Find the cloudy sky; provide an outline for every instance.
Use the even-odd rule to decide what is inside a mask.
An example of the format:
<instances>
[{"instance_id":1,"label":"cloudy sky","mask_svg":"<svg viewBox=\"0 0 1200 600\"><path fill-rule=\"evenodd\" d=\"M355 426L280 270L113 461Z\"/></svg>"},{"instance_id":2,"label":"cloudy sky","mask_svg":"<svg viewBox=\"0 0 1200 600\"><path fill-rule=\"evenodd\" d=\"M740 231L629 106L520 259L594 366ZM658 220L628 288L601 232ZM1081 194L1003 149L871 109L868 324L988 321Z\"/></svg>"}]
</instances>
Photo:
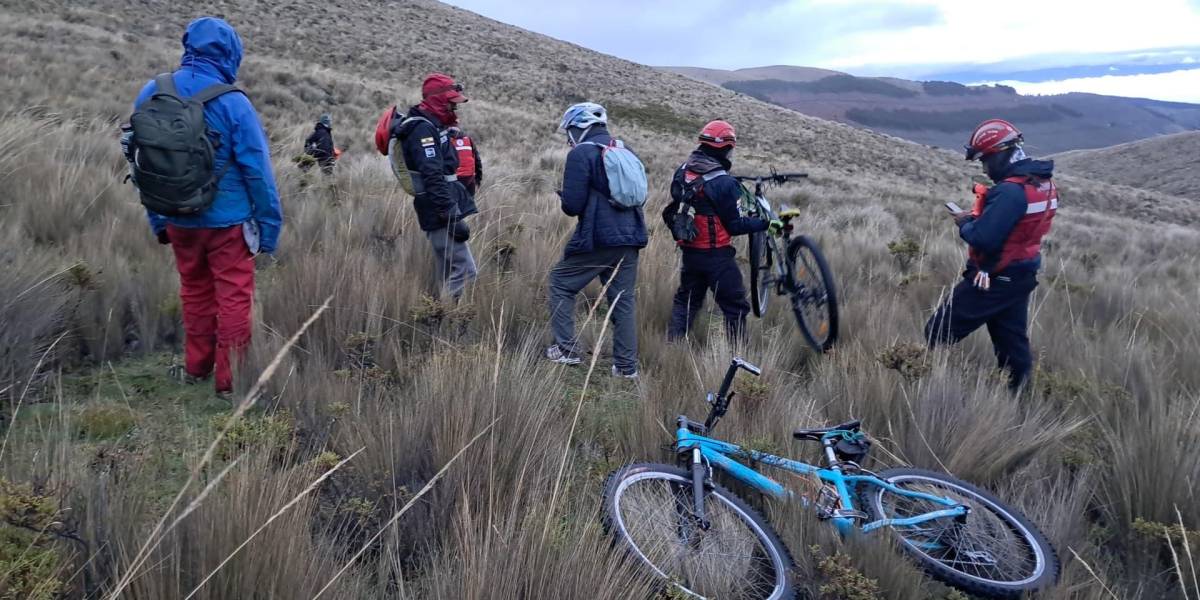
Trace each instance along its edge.
<instances>
[{"instance_id":1,"label":"cloudy sky","mask_svg":"<svg viewBox=\"0 0 1200 600\"><path fill-rule=\"evenodd\" d=\"M1070 0L916 0L900 1L860 0L610 0L603 2L580 3L557 0L450 0L451 4L531 30L644 64L736 68L780 64L824 67L866 75L892 75L926 79L940 73L970 71L974 66L993 64L999 73L1008 64L1012 70L1095 63L1093 56L1200 46L1200 0L1140 0L1136 2L1106 2ZM1156 98L1200 101L1196 73L1187 74L1183 63L1178 73L1140 75L1140 81L1116 76L1039 83L1035 90L1044 93L1072 88L1135 96L1138 89L1150 89Z\"/></svg>"}]
</instances>

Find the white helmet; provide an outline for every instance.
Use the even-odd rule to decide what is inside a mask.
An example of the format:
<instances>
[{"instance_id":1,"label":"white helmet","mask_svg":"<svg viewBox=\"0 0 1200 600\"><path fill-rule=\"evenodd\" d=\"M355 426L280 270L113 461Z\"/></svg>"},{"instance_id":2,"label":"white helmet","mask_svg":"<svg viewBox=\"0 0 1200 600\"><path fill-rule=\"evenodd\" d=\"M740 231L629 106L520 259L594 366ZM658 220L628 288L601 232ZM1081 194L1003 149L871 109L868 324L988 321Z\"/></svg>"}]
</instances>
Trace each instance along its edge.
<instances>
[{"instance_id":1,"label":"white helmet","mask_svg":"<svg viewBox=\"0 0 1200 600\"><path fill-rule=\"evenodd\" d=\"M559 129L565 131L571 128L578 128L585 129L597 124L607 124L607 116L605 108L597 103L585 102L573 105L566 110L560 122Z\"/></svg>"}]
</instances>

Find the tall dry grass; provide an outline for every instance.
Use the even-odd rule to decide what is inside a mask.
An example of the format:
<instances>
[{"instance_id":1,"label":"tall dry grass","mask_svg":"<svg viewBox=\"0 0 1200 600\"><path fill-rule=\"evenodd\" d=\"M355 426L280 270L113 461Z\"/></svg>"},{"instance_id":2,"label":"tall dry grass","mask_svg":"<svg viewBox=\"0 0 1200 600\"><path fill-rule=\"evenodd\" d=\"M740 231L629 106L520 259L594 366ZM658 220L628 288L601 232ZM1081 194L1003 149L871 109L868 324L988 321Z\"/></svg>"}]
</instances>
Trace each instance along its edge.
<instances>
[{"instance_id":1,"label":"tall dry grass","mask_svg":"<svg viewBox=\"0 0 1200 600\"><path fill-rule=\"evenodd\" d=\"M274 423L271 436L249 429L199 476L206 486L236 459L232 469L134 572L126 598L183 598L253 532L340 459L364 449L270 525L201 587L196 597L312 597L365 545L368 550L321 597L608 598L650 597L652 583L611 550L596 519L603 476L626 461L668 460L669 419L681 412L702 416L702 399L736 351L767 369L763 379L745 386L719 433L729 440L816 459L815 451L791 441L791 429L855 416L877 437L876 467L905 463L951 472L1009 497L1045 528L1065 559L1064 582L1046 598L1176 598L1193 562L1180 544L1200 523L1198 389L1200 235L1184 225L1193 213L1153 194L1125 204L1111 186L1068 180L1031 315L1039 366L1029 395L1007 396L983 334L916 364L910 378L885 367L879 356L901 343L919 342L922 323L956 276L963 252L939 207L970 175L950 159L911 145L790 114L752 101L508 29L445 7L416 2L395 31L418 51L395 72L390 46L352 36L368 8L349 1L329 6L334 53L293 46L312 29L288 25L298 14L256 2L226 8L249 45L243 81L267 119L287 222L276 261L259 264L255 344L241 383L243 389L330 294L331 306L289 352L248 423ZM18 92L0 126L0 384L5 444L0 476L52 501L59 525L21 543L55 552L53 575L69 597L102 597L112 590L216 432L196 415L208 400L163 382L151 365L180 345L176 280L169 251L152 240L131 189L123 184L113 121L145 75L173 62L175 33L187 17L164 5L131 12L121 3L46 4L5 4L3 85ZM547 341L545 279L571 230L555 196L566 148L551 131L565 98L545 89L596 96L613 106L613 128L645 158L652 177L651 214L665 203L667 175L692 145L684 126L720 112L745 131L736 166L746 171L775 166L810 170L811 184L772 191L773 199L803 208L802 230L817 237L833 264L843 301L843 344L820 358L806 349L782 305L750 325L750 343L732 349L722 335L719 314L702 321L688 345L666 344L665 331L679 260L654 215L650 246L642 253L638 291L642 381L610 381L600 317L583 328L584 341L602 354L585 395L583 371L547 365L537 357ZM378 108L412 92L412 74L435 66L464 74L475 95L462 116L483 147L487 170L471 241L482 275L459 306L440 301L410 205L366 140ZM798 561L796 576L814 598L833 574L819 559L841 552L890 599L946 596L880 540L840 540L798 506L769 505L769 513ZM290 163L312 116L333 106L339 144L351 147L333 179L299 173ZM418 39L422 27L455 20L473 51L440 65L434 41ZM84 434L92 408L130 406L135 424L111 438ZM394 525L384 527L475 435L491 426ZM902 262L886 243L914 239L919 251ZM579 308L581 324L600 290L591 288ZM60 65L55 74L34 78L41 64Z\"/></svg>"}]
</instances>

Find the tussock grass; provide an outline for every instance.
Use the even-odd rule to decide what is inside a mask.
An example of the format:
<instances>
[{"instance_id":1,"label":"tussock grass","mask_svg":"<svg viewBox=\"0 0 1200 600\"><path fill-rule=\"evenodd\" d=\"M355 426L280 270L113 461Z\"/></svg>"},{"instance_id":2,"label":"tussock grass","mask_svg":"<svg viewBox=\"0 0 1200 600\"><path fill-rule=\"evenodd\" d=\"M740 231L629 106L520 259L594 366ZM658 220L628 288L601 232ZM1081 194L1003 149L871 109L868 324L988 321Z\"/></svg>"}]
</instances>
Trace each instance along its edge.
<instances>
[{"instance_id":1,"label":"tussock grass","mask_svg":"<svg viewBox=\"0 0 1200 600\"><path fill-rule=\"evenodd\" d=\"M164 5L99 1L0 6L6 117L0 121L0 406L6 438L0 478L52 496L63 528L36 548L55 552L41 578L69 597L104 598L128 574L127 598L182 598L210 575L195 597L311 597L332 580L322 598L652 598L654 584L611 548L598 523L600 485L608 472L627 461L669 461L670 419L681 412L703 416L703 399L736 351L765 368L764 378L748 383L718 432L729 440L817 459L816 450L791 440L792 429L861 416L877 440L872 469L904 463L948 471L1009 497L1046 530L1065 558L1064 583L1046 598L1160 598L1192 592L1195 547L1144 535L1146 522L1193 532L1199 525L1200 429L1197 304L1200 261L1197 208L1168 197L1069 178L1031 313L1039 370L1027 396L1008 397L984 336L928 355L892 353L909 371L896 372L878 360L886 351L920 344L921 326L961 268L962 250L940 207L947 196L964 203L969 172L955 160L915 145L784 111L710 86L550 41L440 5L418 1L384 13L352 0L291 8L250 1L222 7L248 44L242 79L269 127L287 222L276 261L259 260L254 347L239 381L242 393L328 296L331 306L284 355L247 423L287 419L291 433L231 445L198 469L226 416L203 389L178 387L162 378L165 356L181 343L176 277L169 250L153 242L131 188L124 186L114 124L145 77L175 63L178 32L190 17ZM732 348L711 312L687 344L667 344L665 331L679 260L655 213L667 202L666 178L692 145L685 122L697 127L714 115L739 126L738 169L794 168L814 175L806 186L772 191L774 201L802 207L801 230L816 237L832 262L843 301L843 343L829 356L812 356L779 301L764 320L751 320L748 345ZM538 360L547 336L545 280L574 224L559 212L556 193L566 147L551 131L564 104L587 97L614 104L613 130L639 151L651 171L650 246L641 254L638 293L642 381L611 381L600 304L582 330L584 344L598 350L594 375ZM439 298L410 203L367 140L380 109L413 94L417 76L435 67L462 77L473 96L462 117L483 148L488 173L471 229L482 276L458 306ZM951 598L878 538L841 540L799 506L770 504L768 512L799 563L796 575L813 598L826 586L873 581L888 599ZM333 179L301 174L292 164L311 117L332 110L339 144L349 148ZM129 569L157 521L193 472L210 491L156 544L140 570ZM84 407L128 406L137 418L117 436L79 436ZM422 33L453 22L465 49L447 60L443 43ZM464 446L464 454L423 497L413 499ZM324 13L322 45L295 43L316 37L310 16ZM601 294L594 286L579 304L581 324ZM389 40L362 34L387 25ZM344 576L333 575L363 548Z\"/></svg>"}]
</instances>

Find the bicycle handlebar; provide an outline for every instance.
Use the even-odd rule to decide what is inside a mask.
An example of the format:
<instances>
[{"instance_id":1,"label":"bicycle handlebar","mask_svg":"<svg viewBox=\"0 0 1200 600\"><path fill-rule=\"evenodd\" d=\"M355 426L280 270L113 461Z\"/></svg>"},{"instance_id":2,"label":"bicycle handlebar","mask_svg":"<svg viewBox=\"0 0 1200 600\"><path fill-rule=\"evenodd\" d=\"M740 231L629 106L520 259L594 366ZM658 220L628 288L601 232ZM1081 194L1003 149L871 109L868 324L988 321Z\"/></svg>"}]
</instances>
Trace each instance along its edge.
<instances>
[{"instance_id":1,"label":"bicycle handlebar","mask_svg":"<svg viewBox=\"0 0 1200 600\"><path fill-rule=\"evenodd\" d=\"M729 391L738 370L742 369L756 376L761 376L761 368L746 361L739 357L734 357L731 361L718 392L712 402L712 408L704 424L705 430L711 430L718 420L727 412L729 403L734 394Z\"/></svg>"},{"instance_id":2,"label":"bicycle handlebar","mask_svg":"<svg viewBox=\"0 0 1200 600\"><path fill-rule=\"evenodd\" d=\"M789 173L781 173L771 172L770 174L760 175L734 175L735 179L740 182L751 181L758 183L770 182L777 185L781 185L792 180L808 178L808 173L801 172Z\"/></svg>"}]
</instances>

